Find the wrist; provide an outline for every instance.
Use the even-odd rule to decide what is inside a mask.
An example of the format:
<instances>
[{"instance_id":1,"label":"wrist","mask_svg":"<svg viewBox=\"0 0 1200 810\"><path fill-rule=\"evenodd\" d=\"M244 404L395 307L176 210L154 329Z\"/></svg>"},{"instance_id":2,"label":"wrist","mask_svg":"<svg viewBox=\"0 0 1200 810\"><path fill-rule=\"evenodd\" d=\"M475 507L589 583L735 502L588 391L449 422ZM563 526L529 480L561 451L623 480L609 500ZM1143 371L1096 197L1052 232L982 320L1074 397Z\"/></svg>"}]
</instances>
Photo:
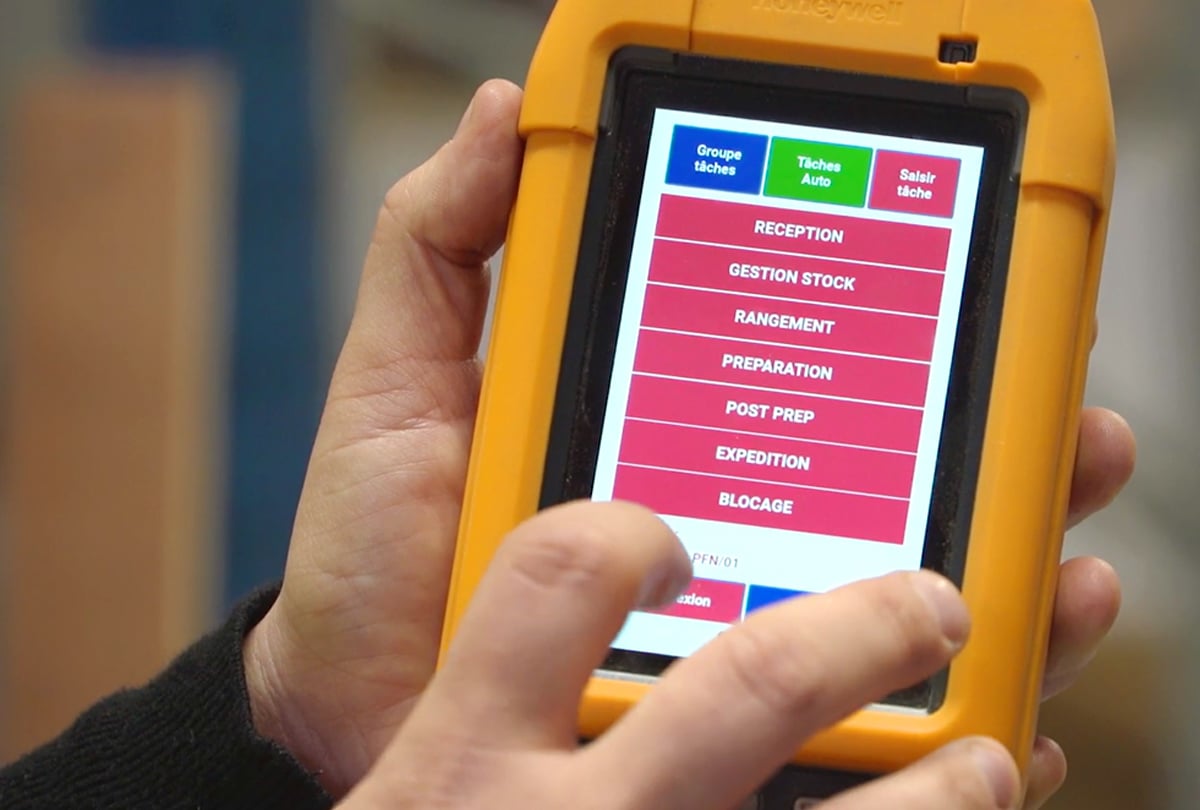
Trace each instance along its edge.
<instances>
[{"instance_id":1,"label":"wrist","mask_svg":"<svg viewBox=\"0 0 1200 810\"><path fill-rule=\"evenodd\" d=\"M323 765L324 758L319 749L317 738L302 720L302 700L295 697L295 673L291 673L277 621L276 609L272 608L259 624L248 633L243 644L243 667L252 725L259 736L275 743L285 750L332 793L328 770Z\"/></svg>"}]
</instances>

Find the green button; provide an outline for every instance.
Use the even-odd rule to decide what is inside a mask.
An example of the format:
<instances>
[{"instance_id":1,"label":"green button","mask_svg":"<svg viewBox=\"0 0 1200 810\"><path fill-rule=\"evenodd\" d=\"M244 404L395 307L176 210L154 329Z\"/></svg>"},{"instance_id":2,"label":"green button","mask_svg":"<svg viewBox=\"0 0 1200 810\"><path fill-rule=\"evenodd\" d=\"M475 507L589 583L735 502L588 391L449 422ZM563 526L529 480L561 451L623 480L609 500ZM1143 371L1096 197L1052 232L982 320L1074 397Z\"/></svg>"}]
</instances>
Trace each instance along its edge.
<instances>
[{"instance_id":1,"label":"green button","mask_svg":"<svg viewBox=\"0 0 1200 810\"><path fill-rule=\"evenodd\" d=\"M865 208L872 155L872 149L776 138L773 142L764 192L767 196Z\"/></svg>"}]
</instances>

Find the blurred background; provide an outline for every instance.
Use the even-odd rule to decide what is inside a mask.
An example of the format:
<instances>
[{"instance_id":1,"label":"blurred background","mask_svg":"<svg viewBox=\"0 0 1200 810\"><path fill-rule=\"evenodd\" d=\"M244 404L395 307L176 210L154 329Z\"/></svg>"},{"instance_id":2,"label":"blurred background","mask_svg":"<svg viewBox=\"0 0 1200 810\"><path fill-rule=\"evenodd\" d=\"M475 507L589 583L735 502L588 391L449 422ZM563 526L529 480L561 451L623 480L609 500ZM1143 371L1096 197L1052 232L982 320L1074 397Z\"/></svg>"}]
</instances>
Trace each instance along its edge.
<instances>
[{"instance_id":1,"label":"blurred background","mask_svg":"<svg viewBox=\"0 0 1200 810\"><path fill-rule=\"evenodd\" d=\"M279 577L323 389L350 315L362 255L386 188L449 137L476 84L494 75L521 81L552 0L0 0L0 391L0 762L60 732L76 713L110 690L148 678L251 588ZM1115 506L1068 538L1071 554L1098 554L1114 562L1126 583L1126 608L1114 636L1078 689L1049 705L1045 727L1072 755L1072 776L1055 809L1200 808L1200 587L1200 496L1200 361L1200 278L1195 257L1200 207L1200 7L1189 0L1098 0L1115 87L1122 161L1089 401L1125 413L1139 434L1142 454L1136 480Z\"/></svg>"}]
</instances>

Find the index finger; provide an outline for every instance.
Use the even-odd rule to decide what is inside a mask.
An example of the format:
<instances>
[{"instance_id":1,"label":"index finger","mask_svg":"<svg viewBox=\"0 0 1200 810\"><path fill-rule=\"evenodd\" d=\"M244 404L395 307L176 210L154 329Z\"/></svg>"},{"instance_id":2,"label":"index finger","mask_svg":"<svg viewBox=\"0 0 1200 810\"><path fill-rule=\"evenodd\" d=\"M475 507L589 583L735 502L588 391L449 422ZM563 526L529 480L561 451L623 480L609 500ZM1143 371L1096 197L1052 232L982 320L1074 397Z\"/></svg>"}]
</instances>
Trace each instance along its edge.
<instances>
[{"instance_id":1,"label":"index finger","mask_svg":"<svg viewBox=\"0 0 1200 810\"><path fill-rule=\"evenodd\" d=\"M739 798L755 790L781 766L810 735L887 694L914 684L945 666L967 639L970 619L960 595L949 581L925 571L860 583L823 596L808 597L756 613L692 657L677 664L637 708L583 753L594 773L618 779L645 806L664 809L735 806Z\"/></svg>"}]
</instances>

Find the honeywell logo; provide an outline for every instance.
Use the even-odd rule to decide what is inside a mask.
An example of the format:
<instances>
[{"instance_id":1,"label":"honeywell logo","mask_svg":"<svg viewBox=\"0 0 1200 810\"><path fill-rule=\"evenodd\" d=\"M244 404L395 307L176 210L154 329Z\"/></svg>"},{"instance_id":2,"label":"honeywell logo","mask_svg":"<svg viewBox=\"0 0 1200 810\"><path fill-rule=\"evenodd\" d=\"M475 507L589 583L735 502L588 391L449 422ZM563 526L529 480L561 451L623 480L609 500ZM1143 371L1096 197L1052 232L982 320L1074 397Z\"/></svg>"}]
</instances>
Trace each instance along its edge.
<instances>
[{"instance_id":1,"label":"honeywell logo","mask_svg":"<svg viewBox=\"0 0 1200 810\"><path fill-rule=\"evenodd\" d=\"M757 11L793 14L817 18L832 23L845 21L877 24L898 25L903 21L904 0L751 0L751 8Z\"/></svg>"}]
</instances>

